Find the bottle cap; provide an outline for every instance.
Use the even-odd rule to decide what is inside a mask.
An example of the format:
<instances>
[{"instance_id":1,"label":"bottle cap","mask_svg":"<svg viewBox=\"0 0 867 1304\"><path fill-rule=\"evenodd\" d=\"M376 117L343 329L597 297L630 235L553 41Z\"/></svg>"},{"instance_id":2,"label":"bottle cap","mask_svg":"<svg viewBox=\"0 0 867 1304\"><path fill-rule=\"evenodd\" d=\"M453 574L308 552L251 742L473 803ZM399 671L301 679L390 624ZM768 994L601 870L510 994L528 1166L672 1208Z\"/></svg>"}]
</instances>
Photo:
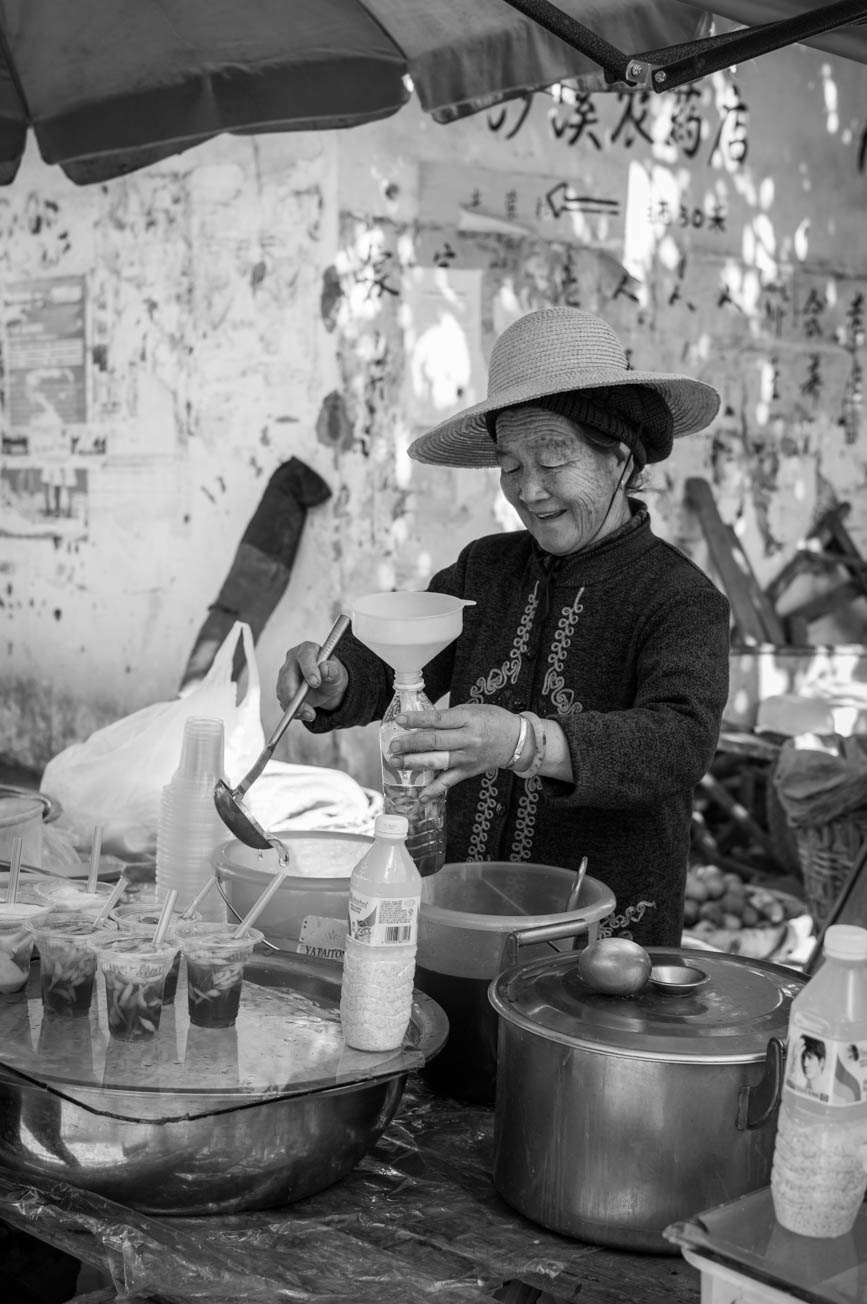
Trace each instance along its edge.
<instances>
[{"instance_id":1,"label":"bottle cap","mask_svg":"<svg viewBox=\"0 0 867 1304\"><path fill-rule=\"evenodd\" d=\"M420 691L424 689L424 681L419 671L411 671L409 672L396 672L394 678L394 684L395 690L404 689Z\"/></svg>"},{"instance_id":2,"label":"bottle cap","mask_svg":"<svg viewBox=\"0 0 867 1304\"><path fill-rule=\"evenodd\" d=\"M375 819L374 831L375 836L381 836L393 838L406 838L409 827L407 817L399 815L378 814Z\"/></svg>"},{"instance_id":3,"label":"bottle cap","mask_svg":"<svg viewBox=\"0 0 867 1304\"><path fill-rule=\"evenodd\" d=\"M823 945L826 956L833 958L853 960L867 960L867 929L853 925L832 925L827 928L824 937Z\"/></svg>"}]
</instances>

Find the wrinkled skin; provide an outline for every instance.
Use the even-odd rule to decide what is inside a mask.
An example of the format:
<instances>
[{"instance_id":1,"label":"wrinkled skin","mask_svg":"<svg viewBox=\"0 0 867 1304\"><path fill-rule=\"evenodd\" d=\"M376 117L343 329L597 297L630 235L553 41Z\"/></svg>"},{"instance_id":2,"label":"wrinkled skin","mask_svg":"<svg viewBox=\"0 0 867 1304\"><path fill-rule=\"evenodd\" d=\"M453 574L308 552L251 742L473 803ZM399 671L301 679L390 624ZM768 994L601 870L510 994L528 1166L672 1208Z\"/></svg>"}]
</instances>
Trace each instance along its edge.
<instances>
[{"instance_id":1,"label":"wrinkled skin","mask_svg":"<svg viewBox=\"0 0 867 1304\"><path fill-rule=\"evenodd\" d=\"M616 444L607 452L584 440L573 421L540 407L527 406L502 412L497 421L497 454L502 492L527 529L545 551L560 556L572 554L610 534L629 519L629 510L622 484L629 470L624 449Z\"/></svg>"}]
</instances>

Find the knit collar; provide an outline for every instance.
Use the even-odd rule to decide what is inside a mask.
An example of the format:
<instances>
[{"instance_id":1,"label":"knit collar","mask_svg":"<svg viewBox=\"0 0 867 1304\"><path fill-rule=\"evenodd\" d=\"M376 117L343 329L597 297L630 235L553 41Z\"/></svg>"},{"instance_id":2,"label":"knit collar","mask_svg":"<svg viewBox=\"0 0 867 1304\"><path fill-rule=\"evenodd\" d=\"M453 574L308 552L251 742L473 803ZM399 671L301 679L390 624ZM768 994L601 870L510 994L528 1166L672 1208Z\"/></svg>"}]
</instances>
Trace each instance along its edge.
<instances>
[{"instance_id":1,"label":"knit collar","mask_svg":"<svg viewBox=\"0 0 867 1304\"><path fill-rule=\"evenodd\" d=\"M612 565L617 568L629 562L636 551L643 548L646 535L650 527L650 519L647 507L637 499L628 499L631 515L630 519L609 535L587 547L574 553L562 555L548 553L530 536L534 568L547 578L568 580L572 573L589 579L594 572L607 572Z\"/></svg>"}]
</instances>

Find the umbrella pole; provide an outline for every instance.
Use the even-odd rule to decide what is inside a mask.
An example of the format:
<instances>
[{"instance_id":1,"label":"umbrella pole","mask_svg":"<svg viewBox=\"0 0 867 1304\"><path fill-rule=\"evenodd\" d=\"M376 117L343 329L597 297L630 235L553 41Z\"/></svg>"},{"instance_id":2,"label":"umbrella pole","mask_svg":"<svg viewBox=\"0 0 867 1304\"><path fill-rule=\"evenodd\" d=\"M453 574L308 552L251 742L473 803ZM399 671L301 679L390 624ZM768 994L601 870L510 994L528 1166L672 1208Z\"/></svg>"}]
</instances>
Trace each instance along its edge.
<instances>
[{"instance_id":1,"label":"umbrella pole","mask_svg":"<svg viewBox=\"0 0 867 1304\"><path fill-rule=\"evenodd\" d=\"M631 58L547 0L504 0L507 4L598 64L612 81L628 81Z\"/></svg>"},{"instance_id":2,"label":"umbrella pole","mask_svg":"<svg viewBox=\"0 0 867 1304\"><path fill-rule=\"evenodd\" d=\"M650 87L657 92L669 91L709 74L772 51L867 19L867 2L863 0L837 0L796 16L653 51L627 55L546 0L503 0L510 6L599 65L609 81Z\"/></svg>"},{"instance_id":3,"label":"umbrella pole","mask_svg":"<svg viewBox=\"0 0 867 1304\"><path fill-rule=\"evenodd\" d=\"M819 4L811 11L774 22L744 28L681 46L675 46L634 56L635 62L651 64L652 70L650 83L656 92L672 90L684 84L737 63L747 61L785 46L805 41L814 36L867 19L867 2L863 0L837 0L829 4Z\"/></svg>"}]
</instances>

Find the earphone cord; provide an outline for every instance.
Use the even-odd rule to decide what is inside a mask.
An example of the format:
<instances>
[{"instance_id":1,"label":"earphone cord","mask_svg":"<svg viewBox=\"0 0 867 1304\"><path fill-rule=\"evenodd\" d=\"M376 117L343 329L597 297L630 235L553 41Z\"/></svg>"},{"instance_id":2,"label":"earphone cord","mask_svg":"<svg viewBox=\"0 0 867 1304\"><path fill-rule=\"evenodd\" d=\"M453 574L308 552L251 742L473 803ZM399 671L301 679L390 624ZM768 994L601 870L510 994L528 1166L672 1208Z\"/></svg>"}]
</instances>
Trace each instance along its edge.
<instances>
[{"instance_id":1,"label":"earphone cord","mask_svg":"<svg viewBox=\"0 0 867 1304\"><path fill-rule=\"evenodd\" d=\"M619 479L612 493L605 513L596 530L581 550L583 552L595 539L605 524L612 509L615 499L623 484L624 478L628 472L633 459L631 453L627 458Z\"/></svg>"}]
</instances>

